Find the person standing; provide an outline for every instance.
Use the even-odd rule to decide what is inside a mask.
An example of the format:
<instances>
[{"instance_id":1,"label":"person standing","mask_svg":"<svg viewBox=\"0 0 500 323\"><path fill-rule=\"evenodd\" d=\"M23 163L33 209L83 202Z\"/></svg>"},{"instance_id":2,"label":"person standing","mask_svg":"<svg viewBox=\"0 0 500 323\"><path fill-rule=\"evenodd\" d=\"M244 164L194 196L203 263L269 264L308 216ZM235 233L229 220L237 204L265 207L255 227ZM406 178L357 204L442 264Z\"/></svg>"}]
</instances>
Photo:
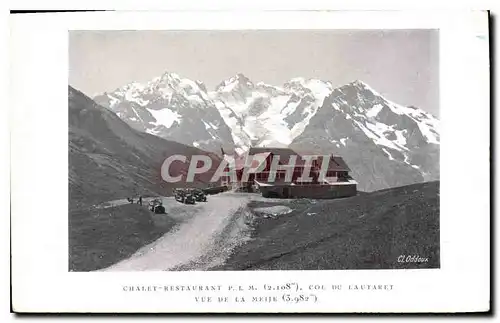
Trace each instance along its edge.
<instances>
[{"instance_id":1,"label":"person standing","mask_svg":"<svg viewBox=\"0 0 500 323\"><path fill-rule=\"evenodd\" d=\"M142 207L142 196L139 196L138 204L139 203Z\"/></svg>"}]
</instances>

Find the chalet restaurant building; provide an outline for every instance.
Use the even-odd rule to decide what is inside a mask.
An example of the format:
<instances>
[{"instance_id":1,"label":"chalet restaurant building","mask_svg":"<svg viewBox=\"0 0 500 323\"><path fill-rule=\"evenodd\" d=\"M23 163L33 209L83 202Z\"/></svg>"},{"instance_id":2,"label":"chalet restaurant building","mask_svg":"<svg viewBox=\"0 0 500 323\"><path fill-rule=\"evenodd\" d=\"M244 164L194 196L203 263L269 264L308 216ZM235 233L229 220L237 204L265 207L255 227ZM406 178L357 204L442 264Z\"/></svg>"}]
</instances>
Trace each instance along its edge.
<instances>
[{"instance_id":1,"label":"chalet restaurant building","mask_svg":"<svg viewBox=\"0 0 500 323\"><path fill-rule=\"evenodd\" d=\"M221 184L229 186L234 190L251 192L260 191L264 197L285 198L307 198L328 199L353 196L357 194L357 182L349 175L350 169L342 157L331 155L320 156L311 163L309 176L313 179L306 182L300 181L306 167L306 163L304 158L291 149L285 148L251 147L246 156L228 159L229 164L227 170L235 171L237 183L231 183L230 176L224 176ZM274 180L270 180L271 163L275 156L279 157L279 166L284 169L277 170ZM328 157L328 164L326 172L326 178L319 178L324 156ZM248 161L257 161L266 162L265 167L258 167L254 164L250 166ZM286 178L286 167L294 168L291 178ZM295 155L295 163L290 163L293 159ZM244 178L245 171L248 175Z\"/></svg>"}]
</instances>

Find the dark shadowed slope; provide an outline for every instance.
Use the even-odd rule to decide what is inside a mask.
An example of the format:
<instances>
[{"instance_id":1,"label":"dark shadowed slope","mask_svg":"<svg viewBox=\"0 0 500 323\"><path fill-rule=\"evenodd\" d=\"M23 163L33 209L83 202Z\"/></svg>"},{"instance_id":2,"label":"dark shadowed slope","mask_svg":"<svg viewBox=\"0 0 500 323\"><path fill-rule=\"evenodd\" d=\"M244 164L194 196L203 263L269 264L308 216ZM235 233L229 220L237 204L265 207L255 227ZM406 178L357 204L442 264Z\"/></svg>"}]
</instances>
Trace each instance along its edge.
<instances>
[{"instance_id":1,"label":"dark shadowed slope","mask_svg":"<svg viewBox=\"0 0 500 323\"><path fill-rule=\"evenodd\" d=\"M295 211L274 219L257 218L253 223L254 231L253 240L239 248L229 259L224 266L213 269L236 270L277 269L282 270L347 269L431 268L438 268L440 264L439 251L439 182L429 182L373 192L350 198L325 201L296 200L287 205ZM428 258L428 262L398 262L398 257L404 255Z\"/></svg>"},{"instance_id":2,"label":"dark shadowed slope","mask_svg":"<svg viewBox=\"0 0 500 323\"><path fill-rule=\"evenodd\" d=\"M97 209L74 211L69 216L69 271L90 271L104 268L129 257L143 246L156 240L175 226L177 222L165 215L154 214L144 207L134 204L118 206L104 209Z\"/></svg>"},{"instance_id":3,"label":"dark shadowed slope","mask_svg":"<svg viewBox=\"0 0 500 323\"><path fill-rule=\"evenodd\" d=\"M197 154L209 155L213 161L212 172L218 165L219 157L201 150L134 130L111 111L98 105L88 97L69 86L69 176L70 208L76 208L92 203L96 203L138 195L170 195L174 185L163 181L161 177L161 166L164 160L171 155L182 154L188 157ZM170 175L186 174L188 164L179 163L174 164ZM209 181L212 173L208 172L195 178L198 185Z\"/></svg>"},{"instance_id":4,"label":"dark shadowed slope","mask_svg":"<svg viewBox=\"0 0 500 323\"><path fill-rule=\"evenodd\" d=\"M170 195L174 185L164 182L161 178L161 166L166 157L176 154L186 155L188 160L195 154L207 155L206 152L134 130L112 112L98 105L79 91L69 87L69 269L73 271L85 271L103 268L128 257L141 247L155 240L171 229L175 222L164 215L153 215L145 206L129 205L99 209L92 205L112 200L141 195ZM194 178L197 182L187 185L202 186L211 179L212 171ZM171 175L186 174L187 164L178 163L171 171ZM213 161L212 172L218 165L219 157L209 153ZM186 185L180 182L179 186Z\"/></svg>"}]
</instances>

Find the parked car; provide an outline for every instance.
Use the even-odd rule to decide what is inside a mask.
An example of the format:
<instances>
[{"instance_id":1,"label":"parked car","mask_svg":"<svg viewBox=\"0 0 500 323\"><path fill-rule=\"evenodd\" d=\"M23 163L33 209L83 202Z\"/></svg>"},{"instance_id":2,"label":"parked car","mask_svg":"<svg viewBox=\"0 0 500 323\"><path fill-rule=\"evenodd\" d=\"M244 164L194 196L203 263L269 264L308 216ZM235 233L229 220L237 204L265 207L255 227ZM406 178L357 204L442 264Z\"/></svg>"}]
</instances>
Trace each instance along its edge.
<instances>
[{"instance_id":1,"label":"parked car","mask_svg":"<svg viewBox=\"0 0 500 323\"><path fill-rule=\"evenodd\" d=\"M217 187L212 187L206 188L202 190L206 195L212 195L221 193L229 190L228 186L219 186Z\"/></svg>"},{"instance_id":2,"label":"parked car","mask_svg":"<svg viewBox=\"0 0 500 323\"><path fill-rule=\"evenodd\" d=\"M206 202L207 200L206 194L200 189L194 189L193 192L195 198L197 202Z\"/></svg>"},{"instance_id":3,"label":"parked car","mask_svg":"<svg viewBox=\"0 0 500 323\"><path fill-rule=\"evenodd\" d=\"M149 202L149 209L156 214L165 214L165 208L162 204L162 201L159 199L155 199Z\"/></svg>"},{"instance_id":4,"label":"parked car","mask_svg":"<svg viewBox=\"0 0 500 323\"><path fill-rule=\"evenodd\" d=\"M182 203L189 204L195 204L196 200L194 194L188 190L184 189L175 189L174 193L175 199L176 200Z\"/></svg>"}]
</instances>

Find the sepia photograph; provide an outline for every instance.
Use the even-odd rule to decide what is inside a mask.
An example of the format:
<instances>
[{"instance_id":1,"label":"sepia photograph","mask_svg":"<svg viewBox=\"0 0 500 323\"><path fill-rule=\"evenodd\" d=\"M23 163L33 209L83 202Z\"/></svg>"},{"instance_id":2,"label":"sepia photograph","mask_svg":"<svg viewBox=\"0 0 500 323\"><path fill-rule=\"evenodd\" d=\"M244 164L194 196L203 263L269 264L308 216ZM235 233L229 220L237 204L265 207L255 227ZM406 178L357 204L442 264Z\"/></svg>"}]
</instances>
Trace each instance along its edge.
<instances>
[{"instance_id":1,"label":"sepia photograph","mask_svg":"<svg viewBox=\"0 0 500 323\"><path fill-rule=\"evenodd\" d=\"M333 29L321 30L68 30L69 63L68 80L68 272L112 271L200 271L414 269L440 268L440 94L439 29Z\"/></svg>"}]
</instances>

